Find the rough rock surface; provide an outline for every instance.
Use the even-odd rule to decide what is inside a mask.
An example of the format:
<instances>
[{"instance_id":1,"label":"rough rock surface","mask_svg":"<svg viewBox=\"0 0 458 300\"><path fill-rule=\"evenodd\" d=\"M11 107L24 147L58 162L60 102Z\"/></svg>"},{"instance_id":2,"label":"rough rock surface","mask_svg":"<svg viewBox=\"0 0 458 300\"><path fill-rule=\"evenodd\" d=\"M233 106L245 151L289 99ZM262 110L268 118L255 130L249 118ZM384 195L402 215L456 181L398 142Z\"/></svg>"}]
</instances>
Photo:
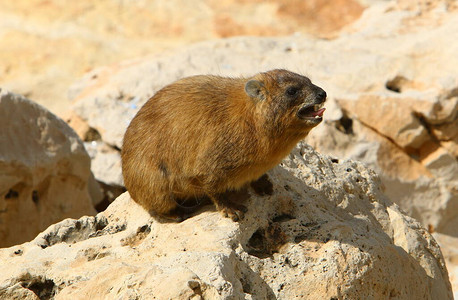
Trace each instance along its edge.
<instances>
[{"instance_id":1,"label":"rough rock surface","mask_svg":"<svg viewBox=\"0 0 458 300\"><path fill-rule=\"evenodd\" d=\"M337 100L343 111L343 117L337 120L328 120L325 125L310 135L308 142L322 151L340 157L345 157L364 161L380 174L383 182L387 187L387 195L402 206L409 215L419 220L432 231L437 231L451 235L457 236L458 220L458 167L457 156L447 148L449 145L457 150L458 140L455 138L444 143L438 139L431 129L434 125L426 117L431 111L446 107L446 111L453 116L441 124L454 124L455 130L458 134L457 111L458 97L448 99L439 95L423 99L421 95L414 99L407 92L400 96L384 92L361 95L355 99L349 98Z\"/></svg>"},{"instance_id":2,"label":"rough rock surface","mask_svg":"<svg viewBox=\"0 0 458 300\"><path fill-rule=\"evenodd\" d=\"M103 194L102 198L94 204L97 211L102 211L115 199L126 190L124 186L122 175L120 171L121 167L121 160L119 150L99 140L101 139L100 135L97 130L91 128L87 122L73 112L69 111L64 114L64 120L73 128L80 138L84 141L84 145L91 159L91 169L100 187Z\"/></svg>"},{"instance_id":3,"label":"rough rock surface","mask_svg":"<svg viewBox=\"0 0 458 300\"><path fill-rule=\"evenodd\" d=\"M121 194L126 191L121 171L121 159L119 149L115 149L100 141L92 141L83 143L91 159L91 169L101 188L103 195L102 199L97 203L94 204L97 211L102 211Z\"/></svg>"},{"instance_id":4,"label":"rough rock surface","mask_svg":"<svg viewBox=\"0 0 458 300\"><path fill-rule=\"evenodd\" d=\"M458 246L457 248L458 242L458 238L447 235L435 233L433 235L440 247L444 256L449 275L450 280L452 284L452 289L454 293L454 299L458 299Z\"/></svg>"},{"instance_id":5,"label":"rough rock surface","mask_svg":"<svg viewBox=\"0 0 458 300\"><path fill-rule=\"evenodd\" d=\"M44 108L23 97L0 89L0 243L0 247L9 246L27 241L52 224L65 218L74 217L95 213L91 199L97 202L100 192L90 170L90 158L85 150L82 142L69 126Z\"/></svg>"},{"instance_id":6,"label":"rough rock surface","mask_svg":"<svg viewBox=\"0 0 458 300\"><path fill-rule=\"evenodd\" d=\"M383 194L380 181L373 171L354 161L341 161L319 154L303 143L280 165L268 173L275 189L272 196L251 196L247 203L249 211L239 224L224 218L210 206L204 208L194 216L180 223L161 223L133 202L127 193L123 194L105 211L94 217L84 217L78 220L67 219L50 227L30 242L0 250L0 298L15 299L204 299L386 299L453 299L447 273L439 247L432 237L420 224L404 214Z\"/></svg>"}]
</instances>

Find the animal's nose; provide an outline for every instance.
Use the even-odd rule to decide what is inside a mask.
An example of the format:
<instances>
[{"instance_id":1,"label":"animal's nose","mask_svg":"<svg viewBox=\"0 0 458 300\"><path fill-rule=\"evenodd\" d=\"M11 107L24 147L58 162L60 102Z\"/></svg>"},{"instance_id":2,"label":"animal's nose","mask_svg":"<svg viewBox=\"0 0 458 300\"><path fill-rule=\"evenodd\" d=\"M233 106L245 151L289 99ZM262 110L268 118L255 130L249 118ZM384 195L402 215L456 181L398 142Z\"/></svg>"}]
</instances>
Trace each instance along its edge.
<instances>
[{"instance_id":1,"label":"animal's nose","mask_svg":"<svg viewBox=\"0 0 458 300\"><path fill-rule=\"evenodd\" d=\"M316 94L316 97L317 99L320 103L325 101L327 96L326 92L323 89L319 88Z\"/></svg>"}]
</instances>

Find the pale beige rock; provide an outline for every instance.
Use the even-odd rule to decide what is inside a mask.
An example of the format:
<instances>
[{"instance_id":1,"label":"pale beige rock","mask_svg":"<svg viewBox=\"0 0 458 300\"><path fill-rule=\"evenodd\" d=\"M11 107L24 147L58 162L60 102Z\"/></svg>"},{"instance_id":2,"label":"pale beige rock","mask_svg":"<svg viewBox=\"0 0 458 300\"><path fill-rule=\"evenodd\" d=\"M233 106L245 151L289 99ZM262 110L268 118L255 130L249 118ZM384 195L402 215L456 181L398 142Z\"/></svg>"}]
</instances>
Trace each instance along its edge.
<instances>
[{"instance_id":1,"label":"pale beige rock","mask_svg":"<svg viewBox=\"0 0 458 300\"><path fill-rule=\"evenodd\" d=\"M80 116L71 111L67 111L61 115L61 117L77 134L80 138L82 141L88 140L88 137L91 129L87 122L83 120Z\"/></svg>"},{"instance_id":2,"label":"pale beige rock","mask_svg":"<svg viewBox=\"0 0 458 300\"><path fill-rule=\"evenodd\" d=\"M441 142L441 146L444 148L451 154L455 157L458 157L458 135L454 140L448 141L443 141Z\"/></svg>"},{"instance_id":3,"label":"pale beige rock","mask_svg":"<svg viewBox=\"0 0 458 300\"><path fill-rule=\"evenodd\" d=\"M84 145L91 159L91 170L98 183L99 187L102 191L103 197L97 202L93 204L97 211L102 211L114 200L121 194L126 191L121 171L121 161L120 152L102 141L98 140L98 141L85 142Z\"/></svg>"},{"instance_id":4,"label":"pale beige rock","mask_svg":"<svg viewBox=\"0 0 458 300\"><path fill-rule=\"evenodd\" d=\"M451 142L455 144L458 144L458 118L454 118L456 119L451 122L438 125L434 125L430 127L434 135L441 143L441 144L445 144L447 142ZM452 152L456 153L456 149Z\"/></svg>"},{"instance_id":5,"label":"pale beige rock","mask_svg":"<svg viewBox=\"0 0 458 300\"><path fill-rule=\"evenodd\" d=\"M444 99L438 99L425 107L419 106L414 106L413 109L424 116L428 124L435 125L445 124L449 123L456 122L458 113L458 96Z\"/></svg>"},{"instance_id":6,"label":"pale beige rock","mask_svg":"<svg viewBox=\"0 0 458 300\"><path fill-rule=\"evenodd\" d=\"M458 200L456 190L457 181L456 170L456 161L445 149L435 146L434 150L430 151L423 159L429 158L431 162L427 164L407 154L397 145L382 135L354 119L351 126L352 134L346 134L337 129L339 122L325 122L324 126L317 128L306 138L307 142L318 149L335 157L345 157L363 161L380 174L382 181L386 187L386 193L389 198L396 202L411 216L420 221L431 230L453 235L457 234L458 219L457 210ZM449 165L444 165L445 159Z\"/></svg>"},{"instance_id":7,"label":"pale beige rock","mask_svg":"<svg viewBox=\"0 0 458 300\"><path fill-rule=\"evenodd\" d=\"M81 140L88 142L100 140L100 134L94 129L90 127L88 123L79 116L70 110L62 114L62 119L77 133Z\"/></svg>"},{"instance_id":8,"label":"pale beige rock","mask_svg":"<svg viewBox=\"0 0 458 300\"><path fill-rule=\"evenodd\" d=\"M389 138L400 147L405 148L409 147L414 148L418 148L430 139L427 129L423 126L418 118L413 113L418 105L422 105L424 101L417 99L402 97L395 97L387 95L371 94L364 94L355 99L338 99L338 103L342 109L346 111L349 116L357 119L380 134Z\"/></svg>"},{"instance_id":9,"label":"pale beige rock","mask_svg":"<svg viewBox=\"0 0 458 300\"><path fill-rule=\"evenodd\" d=\"M439 140L440 144L444 148L452 155L456 158L458 158L458 97L457 95L458 89L454 89L447 95L445 95L444 99L433 108L432 112L425 116L427 121L431 123L430 129L435 138Z\"/></svg>"},{"instance_id":10,"label":"pale beige rock","mask_svg":"<svg viewBox=\"0 0 458 300\"><path fill-rule=\"evenodd\" d=\"M440 246L442 250L443 255L447 265L447 267L452 284L452 288L454 292L454 299L458 299L458 247L455 246L458 244L458 238L445 235L437 233L432 234Z\"/></svg>"},{"instance_id":11,"label":"pale beige rock","mask_svg":"<svg viewBox=\"0 0 458 300\"><path fill-rule=\"evenodd\" d=\"M451 155L448 151L443 148L438 148L436 151L428 155L422 162L434 175L441 178L445 181L448 181L452 186L452 184L458 188L458 165L456 162L456 158Z\"/></svg>"},{"instance_id":12,"label":"pale beige rock","mask_svg":"<svg viewBox=\"0 0 458 300\"><path fill-rule=\"evenodd\" d=\"M90 170L90 160L81 141L72 129L63 121L59 119L44 108L19 95L0 89L0 125L1 129L0 142L0 246L9 246L28 240L50 225L67 217L79 217L83 215L95 213L91 200L101 196L100 191L88 187L95 183Z\"/></svg>"},{"instance_id":13,"label":"pale beige rock","mask_svg":"<svg viewBox=\"0 0 458 300\"><path fill-rule=\"evenodd\" d=\"M350 95L344 99L337 99L345 116L353 118L350 132L345 135L341 133L340 124L342 120L330 120L325 123L325 129L312 132L307 141L322 151L340 157L346 157L366 162L380 174L387 188L387 195L399 204L410 215L419 220L430 229L456 236L458 223L458 165L457 158L454 154L458 145L457 141L452 140L447 144L443 141L439 141L431 133L436 134L433 128L447 128L449 136L458 134L458 127L452 127L457 121L457 111L455 99L442 96L447 95L449 91L435 93L410 90L402 94L388 93L386 91L367 93L358 96ZM338 142L334 137L339 136ZM323 140L323 136L330 137Z\"/></svg>"},{"instance_id":14,"label":"pale beige rock","mask_svg":"<svg viewBox=\"0 0 458 300\"><path fill-rule=\"evenodd\" d=\"M91 164L92 178L89 187L90 191L95 191L100 195L100 190L103 195L92 200L97 211L102 211L116 198L125 190L122 175L120 171L121 167L121 161L119 151L109 146L100 140L100 134L78 115L71 111L64 113L63 119L73 128L80 138L84 141L84 145L91 159Z\"/></svg>"},{"instance_id":15,"label":"pale beige rock","mask_svg":"<svg viewBox=\"0 0 458 300\"><path fill-rule=\"evenodd\" d=\"M30 295L31 289L35 294L58 299L251 299L382 299L391 297L397 299L453 299L445 265L438 245L428 232L384 196L377 175L361 164L353 161L334 161L303 144L269 174L274 186L274 195L264 197L251 196L247 203L248 211L244 219L239 224L223 217L209 205L194 216L180 223L160 223L132 201L127 193L122 195L105 211L94 217L84 217L78 220L67 219L50 227L31 242L0 250L0 297L23 296Z\"/></svg>"},{"instance_id":16,"label":"pale beige rock","mask_svg":"<svg viewBox=\"0 0 458 300\"><path fill-rule=\"evenodd\" d=\"M123 180L122 175L119 171L121 167L121 159L119 151L112 148L108 146L104 143L99 141L93 141L91 142L86 142L85 147L88 153L91 158L91 168L93 172L95 177L100 181L108 185L112 185L123 186L124 184Z\"/></svg>"}]
</instances>

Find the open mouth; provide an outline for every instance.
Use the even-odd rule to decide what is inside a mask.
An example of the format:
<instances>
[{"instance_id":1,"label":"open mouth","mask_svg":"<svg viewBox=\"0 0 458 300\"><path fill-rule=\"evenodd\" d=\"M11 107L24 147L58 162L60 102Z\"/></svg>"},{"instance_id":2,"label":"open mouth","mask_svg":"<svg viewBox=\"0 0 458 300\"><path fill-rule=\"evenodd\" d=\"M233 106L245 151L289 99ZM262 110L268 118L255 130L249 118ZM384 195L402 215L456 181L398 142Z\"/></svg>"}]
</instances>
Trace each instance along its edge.
<instances>
[{"instance_id":1,"label":"open mouth","mask_svg":"<svg viewBox=\"0 0 458 300\"><path fill-rule=\"evenodd\" d=\"M323 108L324 103L320 103L322 104L312 104L306 105L302 107L298 110L297 115L300 119L305 120L312 120L321 121L322 119L325 108Z\"/></svg>"}]
</instances>

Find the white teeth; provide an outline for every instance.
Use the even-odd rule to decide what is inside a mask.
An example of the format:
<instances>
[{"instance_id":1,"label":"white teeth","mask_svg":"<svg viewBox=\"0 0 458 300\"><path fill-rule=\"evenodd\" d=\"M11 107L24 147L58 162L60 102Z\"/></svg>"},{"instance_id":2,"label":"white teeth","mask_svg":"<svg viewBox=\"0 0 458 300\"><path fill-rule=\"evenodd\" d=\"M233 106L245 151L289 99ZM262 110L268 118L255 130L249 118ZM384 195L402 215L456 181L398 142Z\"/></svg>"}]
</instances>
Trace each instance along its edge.
<instances>
[{"instance_id":1,"label":"white teeth","mask_svg":"<svg viewBox=\"0 0 458 300\"><path fill-rule=\"evenodd\" d=\"M316 115L315 118L320 118L320 116L318 115Z\"/></svg>"}]
</instances>

